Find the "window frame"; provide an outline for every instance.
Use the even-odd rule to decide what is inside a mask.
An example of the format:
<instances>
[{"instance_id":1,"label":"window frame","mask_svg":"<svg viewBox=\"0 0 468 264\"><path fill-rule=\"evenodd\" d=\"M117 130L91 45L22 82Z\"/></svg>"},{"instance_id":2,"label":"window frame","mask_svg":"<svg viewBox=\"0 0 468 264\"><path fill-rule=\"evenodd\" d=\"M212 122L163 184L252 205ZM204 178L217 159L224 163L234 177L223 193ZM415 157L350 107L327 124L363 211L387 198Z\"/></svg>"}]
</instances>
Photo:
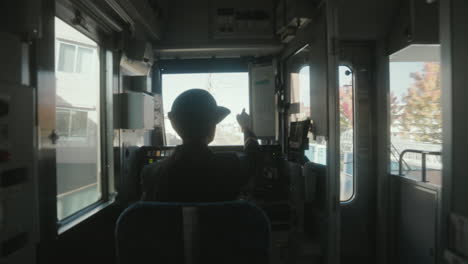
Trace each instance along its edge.
<instances>
[{"instance_id":1,"label":"window frame","mask_svg":"<svg viewBox=\"0 0 468 264\"><path fill-rule=\"evenodd\" d=\"M339 201L341 205L345 205L353 203L355 201L358 194L358 183L357 185L358 177L358 172L357 163L358 157L356 152L357 140L357 128L356 123L358 115L356 109L356 101L357 91L355 71L351 63L343 61L338 64L338 71L340 67L347 67L351 71L352 77L352 91L353 121L352 125L353 125L353 167L352 165L353 173L353 192L349 199L342 201L340 196ZM339 132L340 138L339 142L340 148L340 161L341 159L341 127L338 125L340 127ZM340 175L340 192L341 190L341 168L339 169ZM338 95L338 107L340 103L339 101L340 99ZM338 74L338 84L340 83ZM346 169L344 165L343 167L344 171ZM338 85L338 89L341 87ZM339 96L339 89L338 94Z\"/></svg>"},{"instance_id":2,"label":"window frame","mask_svg":"<svg viewBox=\"0 0 468 264\"><path fill-rule=\"evenodd\" d=\"M91 51L91 56L94 56L94 50L85 46L81 45L76 45L76 54L75 73L86 75L92 73L92 71L95 69L91 68L89 72L83 71L82 61L81 58L85 58L81 55L85 53L80 53L80 49L82 50L86 50ZM93 65L92 67L94 67Z\"/></svg>"},{"instance_id":3,"label":"window frame","mask_svg":"<svg viewBox=\"0 0 468 264\"><path fill-rule=\"evenodd\" d=\"M75 73L76 55L77 51L76 53L77 46L76 45L71 43L67 43L67 42L62 40L56 39L56 41L58 44L58 50L56 51L58 55L56 58L56 71L58 71L64 73ZM73 56L72 71L70 72L62 70L60 70L60 59L62 58L61 53L62 49L62 45L68 45L73 47Z\"/></svg>"},{"instance_id":4,"label":"window frame","mask_svg":"<svg viewBox=\"0 0 468 264\"><path fill-rule=\"evenodd\" d=\"M56 1L57 7L54 17L61 20L77 30L97 43L96 55L99 61L99 114L100 120L99 125L100 133L99 137L100 141L100 155L99 159L100 165L100 198L95 202L87 206L60 220L56 219L56 231L59 236L68 230L114 203L116 194L113 186L114 178L114 168L113 153L107 146L113 146L113 120L112 118L113 112L109 111L112 107L112 97L114 82L114 78L108 78L109 74L114 75L114 65L115 61L113 58L114 54L110 38L111 34L104 34L105 30L98 33L99 23L92 24L96 27L87 30L72 23L75 17L73 12L69 9L60 4L60 1ZM55 41L75 46L75 57L73 73L82 74L76 72L78 51L78 47L82 46L86 48L86 45L78 45L72 41L64 41L55 37ZM55 49L55 60L56 66L53 68L58 72L58 56L56 56L59 51ZM54 202L55 214L57 214L57 192L54 192L55 196ZM111 80L110 84L107 80Z\"/></svg>"},{"instance_id":5,"label":"window frame","mask_svg":"<svg viewBox=\"0 0 468 264\"><path fill-rule=\"evenodd\" d=\"M68 139L79 138L87 137L88 133L86 130L86 135L82 136L73 136L71 132L72 131L73 119L72 113L75 112L85 112L87 116L88 115L88 111L84 109L74 109L58 106L56 106L56 111L59 110L63 112L67 112L68 118L68 128L67 135L63 135L59 134L59 136L63 137L67 137L66 138L68 142ZM58 129L57 132L59 132ZM60 139L63 140L63 139L64 138ZM72 140L71 140L69 141L74 141Z\"/></svg>"},{"instance_id":6,"label":"window frame","mask_svg":"<svg viewBox=\"0 0 468 264\"><path fill-rule=\"evenodd\" d=\"M63 39L59 38L56 38L56 42L58 42L59 46L57 51L56 52L60 55L56 57L56 69L54 70L67 74L89 74L87 73L79 72L77 71L78 65L79 50L80 48L85 49L92 50L92 54L94 57L95 53L96 52L92 49L95 47L90 47L86 45L82 44L79 44L73 41ZM60 58L61 58L60 53L62 43L64 45L69 45L74 47L74 52L73 69L71 72L59 70ZM99 56L99 49L95 49L98 53L97 55ZM91 71L93 70L95 69L91 69Z\"/></svg>"}]
</instances>

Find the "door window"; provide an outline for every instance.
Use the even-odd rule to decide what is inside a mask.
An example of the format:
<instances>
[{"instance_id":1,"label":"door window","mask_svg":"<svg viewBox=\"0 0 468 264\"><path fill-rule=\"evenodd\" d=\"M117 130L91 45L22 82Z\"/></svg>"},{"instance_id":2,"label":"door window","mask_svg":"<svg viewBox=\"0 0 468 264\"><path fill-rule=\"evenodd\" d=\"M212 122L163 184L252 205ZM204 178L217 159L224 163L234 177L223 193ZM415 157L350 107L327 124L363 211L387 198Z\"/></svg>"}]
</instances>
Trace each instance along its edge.
<instances>
[{"instance_id":1,"label":"door window","mask_svg":"<svg viewBox=\"0 0 468 264\"><path fill-rule=\"evenodd\" d=\"M340 201L350 201L354 195L355 178L354 169L355 164L354 153L354 101L354 86L352 70L347 66L339 66L339 108L340 122L339 126L340 138Z\"/></svg>"}]
</instances>

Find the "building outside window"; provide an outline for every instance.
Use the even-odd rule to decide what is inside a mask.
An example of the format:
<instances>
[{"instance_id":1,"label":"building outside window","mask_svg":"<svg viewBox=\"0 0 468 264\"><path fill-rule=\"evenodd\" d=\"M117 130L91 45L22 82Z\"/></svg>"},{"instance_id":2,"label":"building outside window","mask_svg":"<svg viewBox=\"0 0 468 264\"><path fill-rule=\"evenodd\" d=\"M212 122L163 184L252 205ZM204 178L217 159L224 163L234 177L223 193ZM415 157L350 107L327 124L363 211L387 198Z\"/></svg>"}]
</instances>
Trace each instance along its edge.
<instances>
[{"instance_id":1,"label":"building outside window","mask_svg":"<svg viewBox=\"0 0 468 264\"><path fill-rule=\"evenodd\" d=\"M88 111L69 109L63 108L61 109L57 109L56 116L56 129L59 136L67 138L71 138L75 137L80 138L86 138L88 135Z\"/></svg>"}]
</instances>

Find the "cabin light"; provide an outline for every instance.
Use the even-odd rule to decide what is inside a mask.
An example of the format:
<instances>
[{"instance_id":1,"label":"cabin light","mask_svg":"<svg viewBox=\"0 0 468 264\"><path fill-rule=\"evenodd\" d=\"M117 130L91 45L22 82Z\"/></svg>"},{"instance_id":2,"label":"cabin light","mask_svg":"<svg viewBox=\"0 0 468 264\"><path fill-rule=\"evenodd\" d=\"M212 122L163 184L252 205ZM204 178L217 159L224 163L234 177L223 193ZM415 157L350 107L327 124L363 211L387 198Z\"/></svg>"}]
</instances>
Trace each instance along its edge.
<instances>
[{"instance_id":1,"label":"cabin light","mask_svg":"<svg viewBox=\"0 0 468 264\"><path fill-rule=\"evenodd\" d=\"M438 1L436 0L427 0L425 1L429 4L432 4Z\"/></svg>"}]
</instances>

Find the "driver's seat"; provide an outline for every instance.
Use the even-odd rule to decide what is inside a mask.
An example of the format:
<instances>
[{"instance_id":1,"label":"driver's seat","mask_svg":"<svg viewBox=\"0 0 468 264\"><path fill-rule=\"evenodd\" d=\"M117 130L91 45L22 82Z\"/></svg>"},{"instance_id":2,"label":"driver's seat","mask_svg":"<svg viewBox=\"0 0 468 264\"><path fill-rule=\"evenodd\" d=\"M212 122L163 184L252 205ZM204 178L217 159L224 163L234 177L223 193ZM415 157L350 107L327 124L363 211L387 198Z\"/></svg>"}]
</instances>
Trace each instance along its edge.
<instances>
[{"instance_id":1,"label":"driver's seat","mask_svg":"<svg viewBox=\"0 0 468 264\"><path fill-rule=\"evenodd\" d=\"M269 263L271 246L270 235L270 223L264 212L253 204L243 201L229 201L231 202L203 203L179 203L139 202L126 209L118 219L116 230L117 259L119 264L150 263L166 264L183 263L187 264L196 263L246 263L265 264Z\"/></svg>"}]
</instances>

